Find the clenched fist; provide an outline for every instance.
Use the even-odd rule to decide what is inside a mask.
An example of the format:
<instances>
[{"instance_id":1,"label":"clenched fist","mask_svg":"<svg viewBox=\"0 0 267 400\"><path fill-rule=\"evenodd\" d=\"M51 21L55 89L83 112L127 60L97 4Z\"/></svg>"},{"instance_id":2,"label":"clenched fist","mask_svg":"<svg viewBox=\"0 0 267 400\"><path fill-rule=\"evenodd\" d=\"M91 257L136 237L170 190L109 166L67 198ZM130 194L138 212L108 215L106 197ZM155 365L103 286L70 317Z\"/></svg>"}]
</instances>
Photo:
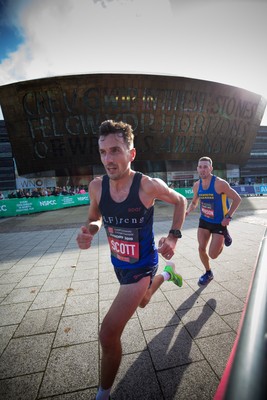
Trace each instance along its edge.
<instances>
[{"instance_id":1,"label":"clenched fist","mask_svg":"<svg viewBox=\"0 0 267 400\"><path fill-rule=\"evenodd\" d=\"M168 260L171 259L174 254L175 247L176 245L177 239L175 239L171 240L170 238L166 238L162 237L159 241L158 249L158 253L162 254L163 257Z\"/></svg>"},{"instance_id":2,"label":"clenched fist","mask_svg":"<svg viewBox=\"0 0 267 400\"><path fill-rule=\"evenodd\" d=\"M90 233L89 229L87 227L83 226L82 226L80 231L77 236L76 240L80 249L86 249L90 248L93 238L94 235Z\"/></svg>"}]
</instances>

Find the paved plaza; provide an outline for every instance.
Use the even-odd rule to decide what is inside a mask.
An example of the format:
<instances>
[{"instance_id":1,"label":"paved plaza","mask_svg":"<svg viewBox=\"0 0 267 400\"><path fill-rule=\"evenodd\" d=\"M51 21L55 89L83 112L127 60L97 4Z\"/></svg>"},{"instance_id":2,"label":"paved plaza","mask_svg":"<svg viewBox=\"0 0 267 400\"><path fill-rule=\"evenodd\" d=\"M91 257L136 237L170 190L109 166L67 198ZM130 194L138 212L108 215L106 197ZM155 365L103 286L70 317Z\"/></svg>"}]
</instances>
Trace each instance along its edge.
<instances>
[{"instance_id":1,"label":"paved plaza","mask_svg":"<svg viewBox=\"0 0 267 400\"><path fill-rule=\"evenodd\" d=\"M79 250L75 239L80 226L87 216L87 206L50 212L10 218L0 220L0 400L33 400L37 399L62 400L94 400L98 384L101 354L98 339L99 326L118 290L118 284L112 269L104 229L94 238L93 247L89 250ZM111 394L113 400L207 400L213 398L232 348L261 242L267 228L267 197L244 198L230 226L233 244L224 250L220 257L212 263L215 278L208 286L200 288L197 283L199 277L204 271L198 256L197 232L198 212L192 213L185 222L173 261L185 280L182 289L169 282L165 282L145 309L138 309L127 325L122 337L123 347L122 362ZM172 207L157 202L155 213L155 233L157 241L169 231L172 218ZM160 257L159 271L163 270L166 262Z\"/></svg>"}]
</instances>

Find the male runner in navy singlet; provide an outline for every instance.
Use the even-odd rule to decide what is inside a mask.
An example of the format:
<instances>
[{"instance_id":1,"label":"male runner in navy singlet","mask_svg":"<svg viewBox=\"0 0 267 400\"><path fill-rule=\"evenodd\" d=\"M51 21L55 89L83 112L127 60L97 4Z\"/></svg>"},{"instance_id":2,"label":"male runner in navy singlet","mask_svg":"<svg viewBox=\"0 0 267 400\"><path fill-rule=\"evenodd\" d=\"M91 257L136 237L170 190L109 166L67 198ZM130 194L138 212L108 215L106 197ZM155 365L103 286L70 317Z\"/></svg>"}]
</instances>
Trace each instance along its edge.
<instances>
[{"instance_id":1,"label":"male runner in navy singlet","mask_svg":"<svg viewBox=\"0 0 267 400\"><path fill-rule=\"evenodd\" d=\"M207 271L200 278L198 282L201 285L206 285L214 278L210 263L210 258L215 259L221 254L224 244L230 247L232 240L227 228L231 220L234 213L238 207L241 201L239 194L231 188L228 182L212 174L213 167L212 160L208 157L201 157L198 162L197 170L200 178L193 186L193 198L186 212L187 215L196 208L200 199L200 217L198 231L199 254L201 261ZM207 246L211 238L209 249L207 254ZM230 207L228 199L232 200Z\"/></svg>"},{"instance_id":2,"label":"male runner in navy singlet","mask_svg":"<svg viewBox=\"0 0 267 400\"><path fill-rule=\"evenodd\" d=\"M82 228L77 237L77 243L81 249L89 249L94 236L103 224L105 228L111 253L111 260L120 285L119 291L102 323L99 335L102 351L100 386L96 396L96 400L104 400L109 399L110 392L120 364L122 355L121 342L121 336L125 326L136 310L138 306L145 307L151 297L165 280L171 281L178 286L182 286L182 278L175 270L173 262L168 262L162 273L156 275L158 264L158 251L165 259L170 260L173 256L178 239L182 237L181 230L184 221L187 202L185 197L171 189L160 179L151 178L131 169L131 163L135 158L134 137L132 128L129 124L107 120L102 123L99 129L99 139L98 143L101 159L106 171L106 175L94 179L89 186L90 203L87 223ZM170 231L167 236L161 238L157 249L154 241L153 224L154 203L156 199L172 204L174 208L173 219Z\"/></svg>"}]
</instances>

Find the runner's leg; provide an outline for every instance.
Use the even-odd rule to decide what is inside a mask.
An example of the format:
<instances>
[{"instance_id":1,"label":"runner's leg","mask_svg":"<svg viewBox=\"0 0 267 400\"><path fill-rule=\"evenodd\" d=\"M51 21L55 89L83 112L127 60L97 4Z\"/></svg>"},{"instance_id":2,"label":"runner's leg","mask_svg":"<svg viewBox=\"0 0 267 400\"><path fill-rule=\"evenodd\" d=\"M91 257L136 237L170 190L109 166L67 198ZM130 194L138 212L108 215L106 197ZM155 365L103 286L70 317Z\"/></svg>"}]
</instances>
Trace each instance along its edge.
<instances>
[{"instance_id":1,"label":"runner's leg","mask_svg":"<svg viewBox=\"0 0 267 400\"><path fill-rule=\"evenodd\" d=\"M198 232L197 234L199 246L199 253L200 259L206 270L207 271L209 271L211 269L209 261L209 257L207 253L207 249L208 243L210 239L211 235L210 231L208 229L198 228Z\"/></svg>"},{"instance_id":2,"label":"runner's leg","mask_svg":"<svg viewBox=\"0 0 267 400\"><path fill-rule=\"evenodd\" d=\"M139 307L144 308L149 302L152 296L158 289L164 281L164 277L160 274L159 274L154 277L151 285L150 288L148 288L144 296L139 305Z\"/></svg>"},{"instance_id":3,"label":"runner's leg","mask_svg":"<svg viewBox=\"0 0 267 400\"><path fill-rule=\"evenodd\" d=\"M224 235L213 233L212 236L211 242L209 248L209 257L213 259L216 259L221 253L223 249L224 245Z\"/></svg>"},{"instance_id":4,"label":"runner's leg","mask_svg":"<svg viewBox=\"0 0 267 400\"><path fill-rule=\"evenodd\" d=\"M117 373L121 360L122 351L121 346L121 335L128 321L132 316L146 293L150 281L150 277L145 277L136 283L125 285L121 285L119 291L103 321L99 336L102 349L101 374L101 388L106 389L111 388Z\"/></svg>"}]
</instances>

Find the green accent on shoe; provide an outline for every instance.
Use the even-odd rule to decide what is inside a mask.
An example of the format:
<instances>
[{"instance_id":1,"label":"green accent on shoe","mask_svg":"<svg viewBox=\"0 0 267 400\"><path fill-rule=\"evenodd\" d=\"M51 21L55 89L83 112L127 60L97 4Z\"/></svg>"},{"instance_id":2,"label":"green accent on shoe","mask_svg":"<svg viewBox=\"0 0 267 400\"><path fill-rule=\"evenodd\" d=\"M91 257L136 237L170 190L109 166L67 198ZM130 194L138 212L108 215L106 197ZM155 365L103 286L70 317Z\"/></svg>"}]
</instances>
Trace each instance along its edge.
<instances>
[{"instance_id":1,"label":"green accent on shoe","mask_svg":"<svg viewBox=\"0 0 267 400\"><path fill-rule=\"evenodd\" d=\"M170 281L174 283L176 285L180 287L182 287L183 283L183 280L181 275L176 272L172 266L168 265L166 267L165 265L164 271L168 272L170 275L170 279L167 281Z\"/></svg>"}]
</instances>

